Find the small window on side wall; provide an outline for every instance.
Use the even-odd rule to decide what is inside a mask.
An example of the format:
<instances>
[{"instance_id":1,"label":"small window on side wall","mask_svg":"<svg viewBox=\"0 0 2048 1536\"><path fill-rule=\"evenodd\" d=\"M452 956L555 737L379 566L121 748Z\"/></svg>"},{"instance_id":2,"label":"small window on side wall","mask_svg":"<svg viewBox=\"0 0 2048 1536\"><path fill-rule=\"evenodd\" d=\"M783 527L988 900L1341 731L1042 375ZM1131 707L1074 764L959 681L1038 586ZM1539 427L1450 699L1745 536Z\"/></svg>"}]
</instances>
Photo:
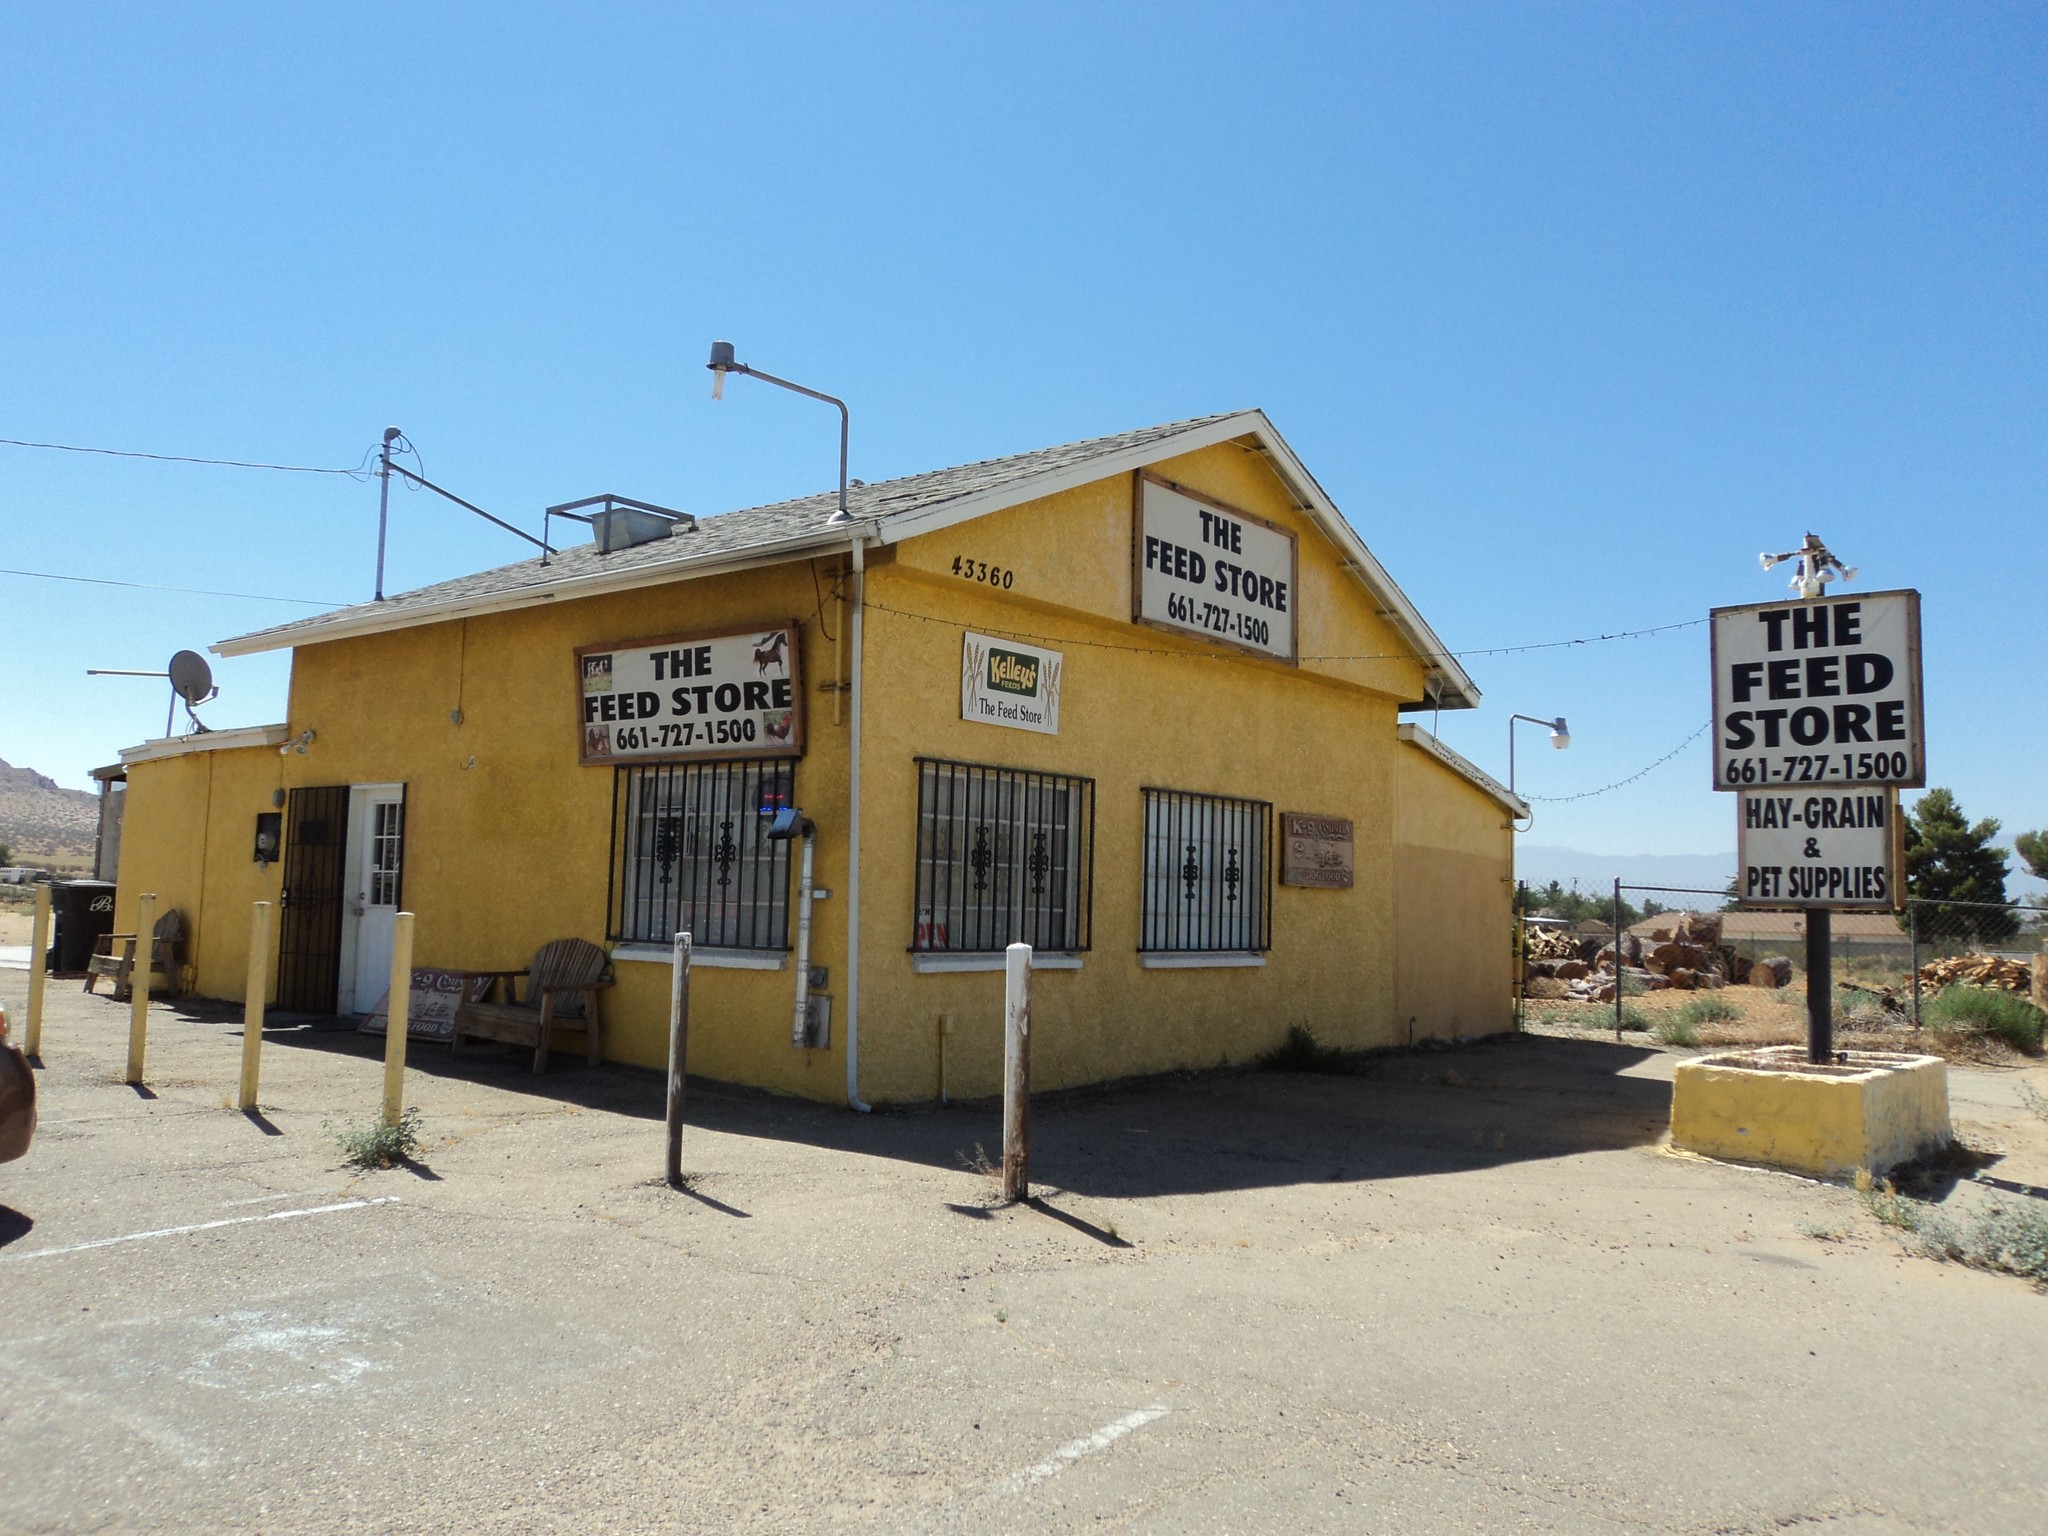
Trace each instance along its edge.
<instances>
[{"instance_id":1,"label":"small window on side wall","mask_svg":"<svg viewBox=\"0 0 2048 1536\"><path fill-rule=\"evenodd\" d=\"M1272 856L1272 806L1268 802L1147 787L1144 796L1144 859L1140 951L1152 953L1257 953L1271 948Z\"/></svg>"}]
</instances>

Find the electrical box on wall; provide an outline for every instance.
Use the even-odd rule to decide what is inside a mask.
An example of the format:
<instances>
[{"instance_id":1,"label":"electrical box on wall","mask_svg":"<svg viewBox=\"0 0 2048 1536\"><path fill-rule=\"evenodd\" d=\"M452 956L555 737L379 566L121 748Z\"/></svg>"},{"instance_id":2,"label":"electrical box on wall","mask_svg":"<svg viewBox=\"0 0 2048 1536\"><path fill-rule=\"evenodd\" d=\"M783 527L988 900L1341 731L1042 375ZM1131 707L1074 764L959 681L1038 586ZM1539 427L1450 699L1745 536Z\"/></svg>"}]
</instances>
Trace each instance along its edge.
<instances>
[{"instance_id":1,"label":"electrical box on wall","mask_svg":"<svg viewBox=\"0 0 2048 1536\"><path fill-rule=\"evenodd\" d=\"M265 812L257 814L253 859L260 864L276 863L280 856L282 816L280 812Z\"/></svg>"}]
</instances>

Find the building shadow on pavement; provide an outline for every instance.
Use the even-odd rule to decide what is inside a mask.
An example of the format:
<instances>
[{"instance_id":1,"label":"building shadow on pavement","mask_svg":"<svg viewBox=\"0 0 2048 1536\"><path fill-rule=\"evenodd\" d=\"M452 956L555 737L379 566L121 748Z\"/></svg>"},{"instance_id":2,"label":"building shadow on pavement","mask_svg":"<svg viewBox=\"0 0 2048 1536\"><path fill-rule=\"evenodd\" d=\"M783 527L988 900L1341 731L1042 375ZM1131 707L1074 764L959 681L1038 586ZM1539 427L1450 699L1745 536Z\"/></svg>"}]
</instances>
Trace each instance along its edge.
<instances>
[{"instance_id":1,"label":"building shadow on pavement","mask_svg":"<svg viewBox=\"0 0 2048 1536\"><path fill-rule=\"evenodd\" d=\"M1670 1083L1625 1070L1660 1053L1642 1046L1508 1034L1457 1046L1390 1050L1355 1061L1341 1074L1233 1068L1175 1074L1037 1095L1032 1102L1034 1186L1108 1198L1425 1176L1654 1144L1668 1129ZM688 1124L707 1130L962 1171L1000 1159L1001 1104L995 1099L879 1109L872 1115L694 1077L688 1082ZM562 1051L546 1074L531 1074L529 1053L508 1048L451 1056L443 1044L415 1040L408 1051L409 1072L656 1122L664 1117L664 1073L610 1064L593 1069ZM299 1019L266 1030L267 1046L379 1059L383 1038L356 1032L353 1021Z\"/></svg>"}]
</instances>

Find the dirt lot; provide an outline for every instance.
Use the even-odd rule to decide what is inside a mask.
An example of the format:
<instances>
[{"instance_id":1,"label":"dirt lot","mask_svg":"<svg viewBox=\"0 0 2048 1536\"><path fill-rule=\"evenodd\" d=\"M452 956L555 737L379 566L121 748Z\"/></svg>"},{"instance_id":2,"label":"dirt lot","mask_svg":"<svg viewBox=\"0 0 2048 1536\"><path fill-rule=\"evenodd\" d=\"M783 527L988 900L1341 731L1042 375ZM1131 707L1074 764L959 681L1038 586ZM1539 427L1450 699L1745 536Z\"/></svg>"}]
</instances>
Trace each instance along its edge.
<instances>
[{"instance_id":1,"label":"dirt lot","mask_svg":"<svg viewBox=\"0 0 2048 1536\"><path fill-rule=\"evenodd\" d=\"M2048 1300L2020 1281L1910 1256L1847 1189L1674 1156L1661 1148L1673 1055L1646 1044L1539 1038L1383 1058L1357 1077L1229 1072L1042 1099L1033 1111L1042 1206L1004 1209L974 1164L999 1138L993 1105L868 1116L693 1083L686 1195L660 1186L660 1078L625 1069L551 1071L415 1048L427 1146L417 1166L364 1175L341 1166L333 1131L374 1114L381 1067L367 1038L291 1027L267 1041L263 1114L227 1109L241 1041L232 1018L153 1009L148 1095L119 1083L127 1010L59 985L46 1038L43 1130L29 1158L0 1170L0 1410L7 1531L1359 1531L1758 1532L1823 1521L1853 1532L2040 1532L2048 1523L2038 1429L2048 1405ZM1952 1090L1964 1135L2003 1154L1948 1203L2048 1196L2048 1125L2027 1111L2016 1074L1956 1070ZM0 994L19 1015L23 973L0 970Z\"/></svg>"}]
</instances>

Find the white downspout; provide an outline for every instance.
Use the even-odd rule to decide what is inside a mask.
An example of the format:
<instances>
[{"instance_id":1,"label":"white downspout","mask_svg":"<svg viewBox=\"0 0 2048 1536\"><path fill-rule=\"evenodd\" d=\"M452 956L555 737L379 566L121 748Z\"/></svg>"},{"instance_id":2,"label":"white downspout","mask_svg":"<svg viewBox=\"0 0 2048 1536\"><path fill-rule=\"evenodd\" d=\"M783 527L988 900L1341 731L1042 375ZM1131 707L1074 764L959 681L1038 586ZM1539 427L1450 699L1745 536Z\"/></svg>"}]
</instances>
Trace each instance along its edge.
<instances>
[{"instance_id":1,"label":"white downspout","mask_svg":"<svg viewBox=\"0 0 2048 1536\"><path fill-rule=\"evenodd\" d=\"M859 1097L858 1084L860 923L862 709L864 574L864 538L857 530L852 538L852 574L854 587L851 622L849 777L849 859L847 885L847 928L845 1042L847 1102L852 1109L866 1114L871 1108Z\"/></svg>"},{"instance_id":2,"label":"white downspout","mask_svg":"<svg viewBox=\"0 0 2048 1536\"><path fill-rule=\"evenodd\" d=\"M809 1044L808 1013L815 835L807 822L802 837L799 919L796 953L796 982L791 1045L801 1048Z\"/></svg>"}]
</instances>

